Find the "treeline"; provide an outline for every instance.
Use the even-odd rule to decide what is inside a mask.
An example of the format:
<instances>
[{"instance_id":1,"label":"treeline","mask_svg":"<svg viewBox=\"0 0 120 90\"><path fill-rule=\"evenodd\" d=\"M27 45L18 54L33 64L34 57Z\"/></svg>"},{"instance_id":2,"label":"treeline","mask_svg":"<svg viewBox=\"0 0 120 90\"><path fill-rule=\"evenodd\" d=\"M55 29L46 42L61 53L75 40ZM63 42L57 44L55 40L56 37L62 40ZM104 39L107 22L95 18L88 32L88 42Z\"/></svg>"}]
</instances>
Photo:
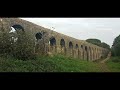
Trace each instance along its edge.
<instances>
[{"instance_id":1,"label":"treeline","mask_svg":"<svg viewBox=\"0 0 120 90\"><path fill-rule=\"evenodd\" d=\"M112 54L112 56L120 56L120 35L118 36L114 39L114 40L113 44L111 48Z\"/></svg>"},{"instance_id":2,"label":"treeline","mask_svg":"<svg viewBox=\"0 0 120 90\"><path fill-rule=\"evenodd\" d=\"M87 39L86 41L90 43L94 44L101 47L106 48L110 50L111 50L112 54L112 56L120 56L120 35L118 36L114 39L113 44L111 48L110 47L109 45L105 43L100 41L99 39Z\"/></svg>"},{"instance_id":3,"label":"treeline","mask_svg":"<svg viewBox=\"0 0 120 90\"><path fill-rule=\"evenodd\" d=\"M94 44L101 47L106 48L110 50L110 46L104 42L102 42L98 39L87 39L86 41L90 43Z\"/></svg>"}]
</instances>

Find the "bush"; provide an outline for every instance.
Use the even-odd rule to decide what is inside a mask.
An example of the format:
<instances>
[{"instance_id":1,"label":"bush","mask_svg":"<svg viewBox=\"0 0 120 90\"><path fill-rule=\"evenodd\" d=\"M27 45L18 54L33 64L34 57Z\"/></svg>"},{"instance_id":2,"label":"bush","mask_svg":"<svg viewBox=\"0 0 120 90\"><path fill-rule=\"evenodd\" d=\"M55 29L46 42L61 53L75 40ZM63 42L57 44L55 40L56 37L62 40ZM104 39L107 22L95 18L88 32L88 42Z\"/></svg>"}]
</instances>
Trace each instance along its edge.
<instances>
[{"instance_id":1,"label":"bush","mask_svg":"<svg viewBox=\"0 0 120 90\"><path fill-rule=\"evenodd\" d=\"M114 41L111 49L112 51L112 56L120 56L120 35L118 36L114 39Z\"/></svg>"},{"instance_id":2,"label":"bush","mask_svg":"<svg viewBox=\"0 0 120 90\"><path fill-rule=\"evenodd\" d=\"M21 33L23 34L19 34L18 37L19 37L17 43L16 42L13 54L15 58L16 56L16 58L24 60L29 59L34 59L35 58L34 47L34 41L30 38L29 34Z\"/></svg>"},{"instance_id":3,"label":"bush","mask_svg":"<svg viewBox=\"0 0 120 90\"><path fill-rule=\"evenodd\" d=\"M3 57L4 56L10 55L18 59L26 60L28 59L32 59L36 58L36 56L34 52L34 41L35 40L31 39L30 35L25 33L26 32L21 31L23 32L11 33L10 33L5 30L2 32L0 32L0 53ZM12 39L16 37L17 37L17 41L14 40L16 39Z\"/></svg>"},{"instance_id":4,"label":"bush","mask_svg":"<svg viewBox=\"0 0 120 90\"><path fill-rule=\"evenodd\" d=\"M120 62L120 57L113 57L111 60L111 61L116 63Z\"/></svg>"},{"instance_id":5,"label":"bush","mask_svg":"<svg viewBox=\"0 0 120 90\"><path fill-rule=\"evenodd\" d=\"M0 54L2 54L7 55L5 54L10 54L12 47L11 42L13 41L10 41L10 37L11 38L9 34L6 32L0 32Z\"/></svg>"}]
</instances>

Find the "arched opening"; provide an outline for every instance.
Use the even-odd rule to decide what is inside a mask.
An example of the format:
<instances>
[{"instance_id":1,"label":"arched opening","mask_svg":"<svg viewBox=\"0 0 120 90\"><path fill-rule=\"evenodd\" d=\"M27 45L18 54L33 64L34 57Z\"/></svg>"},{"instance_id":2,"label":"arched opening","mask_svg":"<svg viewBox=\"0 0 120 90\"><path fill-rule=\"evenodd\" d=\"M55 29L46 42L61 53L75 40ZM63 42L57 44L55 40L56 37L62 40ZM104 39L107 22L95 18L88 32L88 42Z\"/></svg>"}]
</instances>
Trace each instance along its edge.
<instances>
[{"instance_id":1,"label":"arched opening","mask_svg":"<svg viewBox=\"0 0 120 90\"><path fill-rule=\"evenodd\" d=\"M75 49L76 49L80 48L78 46L78 44L76 44Z\"/></svg>"},{"instance_id":2,"label":"arched opening","mask_svg":"<svg viewBox=\"0 0 120 90\"><path fill-rule=\"evenodd\" d=\"M92 60L92 49L93 48L89 47L89 52L90 54L89 59Z\"/></svg>"},{"instance_id":3,"label":"arched opening","mask_svg":"<svg viewBox=\"0 0 120 90\"><path fill-rule=\"evenodd\" d=\"M51 39L50 37L50 46L55 46L56 44L56 40L53 36Z\"/></svg>"},{"instance_id":4,"label":"arched opening","mask_svg":"<svg viewBox=\"0 0 120 90\"><path fill-rule=\"evenodd\" d=\"M20 30L24 31L24 28L20 25L17 24L12 26L15 30Z\"/></svg>"},{"instance_id":5,"label":"arched opening","mask_svg":"<svg viewBox=\"0 0 120 90\"><path fill-rule=\"evenodd\" d=\"M79 47L77 43L75 46L76 51L75 49L75 57L79 58Z\"/></svg>"},{"instance_id":6,"label":"arched opening","mask_svg":"<svg viewBox=\"0 0 120 90\"><path fill-rule=\"evenodd\" d=\"M61 39L60 43L61 47L65 47L65 43L64 39Z\"/></svg>"},{"instance_id":7,"label":"arched opening","mask_svg":"<svg viewBox=\"0 0 120 90\"><path fill-rule=\"evenodd\" d=\"M95 48L93 48L93 60L95 60Z\"/></svg>"},{"instance_id":8,"label":"arched opening","mask_svg":"<svg viewBox=\"0 0 120 90\"><path fill-rule=\"evenodd\" d=\"M70 40L69 45L69 50L70 56L74 56L73 45L73 44Z\"/></svg>"},{"instance_id":9,"label":"arched opening","mask_svg":"<svg viewBox=\"0 0 120 90\"><path fill-rule=\"evenodd\" d=\"M88 61L89 59L88 50L87 46L85 46L86 58Z\"/></svg>"},{"instance_id":10,"label":"arched opening","mask_svg":"<svg viewBox=\"0 0 120 90\"><path fill-rule=\"evenodd\" d=\"M83 49L83 45L81 45L82 50Z\"/></svg>"},{"instance_id":11,"label":"arched opening","mask_svg":"<svg viewBox=\"0 0 120 90\"><path fill-rule=\"evenodd\" d=\"M13 25L11 28L10 32L9 33L15 32L16 30L17 33L21 31L24 31L24 29L21 25L15 24L17 25Z\"/></svg>"},{"instance_id":12,"label":"arched opening","mask_svg":"<svg viewBox=\"0 0 120 90\"><path fill-rule=\"evenodd\" d=\"M22 31L23 33L24 29L21 25L15 24L17 25L13 25L10 29L9 35L10 33L11 35L10 41L11 40L14 42L16 42L18 39L19 38L18 33ZM22 33L22 35L23 35L23 34Z\"/></svg>"},{"instance_id":13,"label":"arched opening","mask_svg":"<svg viewBox=\"0 0 120 90\"><path fill-rule=\"evenodd\" d=\"M44 42L39 41L41 38L42 40L42 34L39 32L35 34L36 41L35 44L35 51L39 52L43 52L45 47Z\"/></svg>"},{"instance_id":14,"label":"arched opening","mask_svg":"<svg viewBox=\"0 0 120 90\"><path fill-rule=\"evenodd\" d=\"M95 61L96 60L96 56L97 54L96 49L95 47L94 56Z\"/></svg>"},{"instance_id":15,"label":"arched opening","mask_svg":"<svg viewBox=\"0 0 120 90\"><path fill-rule=\"evenodd\" d=\"M35 36L37 40L42 39L42 34L39 32L38 34L37 32Z\"/></svg>"},{"instance_id":16,"label":"arched opening","mask_svg":"<svg viewBox=\"0 0 120 90\"><path fill-rule=\"evenodd\" d=\"M97 47L97 60L99 57L99 49Z\"/></svg>"},{"instance_id":17,"label":"arched opening","mask_svg":"<svg viewBox=\"0 0 120 90\"><path fill-rule=\"evenodd\" d=\"M81 52L82 56L81 56L84 61L84 49L83 45L81 45L82 53Z\"/></svg>"},{"instance_id":18,"label":"arched opening","mask_svg":"<svg viewBox=\"0 0 120 90\"><path fill-rule=\"evenodd\" d=\"M73 45L71 41L69 43L69 48L72 49L73 47Z\"/></svg>"}]
</instances>

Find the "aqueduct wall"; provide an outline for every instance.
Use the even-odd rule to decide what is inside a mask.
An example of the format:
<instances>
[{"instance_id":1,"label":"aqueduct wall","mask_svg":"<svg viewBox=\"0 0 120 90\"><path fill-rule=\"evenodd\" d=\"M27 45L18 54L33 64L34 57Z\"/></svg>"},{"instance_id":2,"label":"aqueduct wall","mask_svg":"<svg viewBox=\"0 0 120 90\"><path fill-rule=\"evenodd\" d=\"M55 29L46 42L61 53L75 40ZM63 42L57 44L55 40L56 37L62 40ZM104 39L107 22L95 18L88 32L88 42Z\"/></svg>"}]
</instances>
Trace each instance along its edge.
<instances>
[{"instance_id":1,"label":"aqueduct wall","mask_svg":"<svg viewBox=\"0 0 120 90\"><path fill-rule=\"evenodd\" d=\"M93 44L91 44L83 40L79 40L62 34L46 28L40 26L24 20L16 18L0 18L0 30L2 27L7 28L4 30L10 30L11 27L15 27L13 28L18 29L20 28L21 29L23 28L25 32L26 33L30 35L33 40L34 38L35 46L35 52L37 53L41 53L39 54L44 53L42 54L50 53L54 54L59 53L63 54L67 56L72 56L70 57L78 58L84 60L93 60L91 61L99 59L102 57L104 57L108 54L109 50L106 49Z\"/></svg>"}]
</instances>

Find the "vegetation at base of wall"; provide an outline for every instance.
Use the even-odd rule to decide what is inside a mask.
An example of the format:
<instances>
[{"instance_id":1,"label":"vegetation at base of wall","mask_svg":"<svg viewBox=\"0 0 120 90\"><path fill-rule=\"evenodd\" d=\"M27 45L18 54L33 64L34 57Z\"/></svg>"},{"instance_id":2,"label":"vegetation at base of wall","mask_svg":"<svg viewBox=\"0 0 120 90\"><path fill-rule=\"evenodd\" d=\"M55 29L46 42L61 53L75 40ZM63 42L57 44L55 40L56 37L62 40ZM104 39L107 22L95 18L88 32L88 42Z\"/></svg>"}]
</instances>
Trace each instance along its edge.
<instances>
[{"instance_id":1,"label":"vegetation at base of wall","mask_svg":"<svg viewBox=\"0 0 120 90\"><path fill-rule=\"evenodd\" d=\"M120 72L120 57L111 57L106 63L108 67L110 70L110 71L115 72Z\"/></svg>"},{"instance_id":2,"label":"vegetation at base of wall","mask_svg":"<svg viewBox=\"0 0 120 90\"><path fill-rule=\"evenodd\" d=\"M0 55L2 56L6 56L7 58L7 55L12 55L10 56L17 58L15 59L20 59L25 60L32 59L36 58L36 55L34 53L34 45L33 41L34 42L32 38L30 38L28 33L26 34L21 30L19 30L13 33L14 32L10 33L9 34L9 30L5 30L4 27L1 31L0 29ZM17 38L17 41L14 40Z\"/></svg>"},{"instance_id":3,"label":"vegetation at base of wall","mask_svg":"<svg viewBox=\"0 0 120 90\"><path fill-rule=\"evenodd\" d=\"M46 56L48 57L44 56L35 58L37 59L31 60L26 60L26 61L15 59L14 57L8 56L7 58L5 57L0 57L0 72L101 72L102 70L98 67L96 63L85 61L87 60L82 60L74 59L69 57L65 57L61 55L57 55L52 57Z\"/></svg>"},{"instance_id":4,"label":"vegetation at base of wall","mask_svg":"<svg viewBox=\"0 0 120 90\"><path fill-rule=\"evenodd\" d=\"M25 61L16 59L14 57L8 56L9 57L0 56L0 72L109 72L104 70L106 70L106 67L102 66L104 65L103 63L101 67L101 63L88 61L84 60L81 60L69 57L66 57L62 55L56 55L54 56L38 56L36 59L26 60ZM111 59L106 62L107 67L110 71L111 72L120 72L120 57L112 57Z\"/></svg>"}]
</instances>

